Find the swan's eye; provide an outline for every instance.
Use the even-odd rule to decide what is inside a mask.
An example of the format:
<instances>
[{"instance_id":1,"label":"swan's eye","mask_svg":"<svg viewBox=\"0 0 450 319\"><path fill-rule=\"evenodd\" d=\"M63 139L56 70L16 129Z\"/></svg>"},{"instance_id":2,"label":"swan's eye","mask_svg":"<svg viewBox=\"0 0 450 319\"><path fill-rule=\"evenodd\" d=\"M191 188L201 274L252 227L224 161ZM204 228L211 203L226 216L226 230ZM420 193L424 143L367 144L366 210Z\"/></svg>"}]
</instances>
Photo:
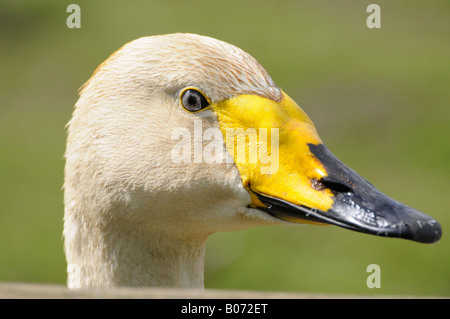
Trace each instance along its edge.
<instances>
[{"instance_id":1,"label":"swan's eye","mask_svg":"<svg viewBox=\"0 0 450 319\"><path fill-rule=\"evenodd\" d=\"M199 111L205 108L209 105L209 103L202 93L194 89L187 89L182 93L181 98L181 102L183 106L186 110L190 112L194 112Z\"/></svg>"}]
</instances>

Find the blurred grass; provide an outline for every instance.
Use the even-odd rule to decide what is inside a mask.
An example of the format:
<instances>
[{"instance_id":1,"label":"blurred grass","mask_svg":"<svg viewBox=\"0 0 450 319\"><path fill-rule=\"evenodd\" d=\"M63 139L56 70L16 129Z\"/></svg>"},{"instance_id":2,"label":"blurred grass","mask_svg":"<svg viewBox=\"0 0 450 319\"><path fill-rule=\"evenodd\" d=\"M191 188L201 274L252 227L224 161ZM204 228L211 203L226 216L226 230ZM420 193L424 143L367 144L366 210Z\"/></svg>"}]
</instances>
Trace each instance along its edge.
<instances>
[{"instance_id":1,"label":"blurred grass","mask_svg":"<svg viewBox=\"0 0 450 319\"><path fill-rule=\"evenodd\" d=\"M376 1L382 9L382 29L370 30L365 26L367 1L119 1L78 1L82 15L82 29L69 29L65 26L67 1L22 1L0 1L0 281L65 283L65 264L62 246L62 196L65 138L65 125L70 118L79 88L89 77L98 64L126 42L141 36L177 32L192 32L211 36L237 45L257 58L281 87L302 106L314 121L323 140L338 157L389 195L436 218L443 225L444 234L440 244L424 245L402 240L377 238L332 227L259 227L240 232L215 234L210 238L206 259L206 287L364 294L392 294L450 296L450 248L447 231L450 221L448 210L450 146L449 139L450 3L446 1ZM371 290L366 287L366 267L373 262L381 266L383 288Z\"/></svg>"}]
</instances>

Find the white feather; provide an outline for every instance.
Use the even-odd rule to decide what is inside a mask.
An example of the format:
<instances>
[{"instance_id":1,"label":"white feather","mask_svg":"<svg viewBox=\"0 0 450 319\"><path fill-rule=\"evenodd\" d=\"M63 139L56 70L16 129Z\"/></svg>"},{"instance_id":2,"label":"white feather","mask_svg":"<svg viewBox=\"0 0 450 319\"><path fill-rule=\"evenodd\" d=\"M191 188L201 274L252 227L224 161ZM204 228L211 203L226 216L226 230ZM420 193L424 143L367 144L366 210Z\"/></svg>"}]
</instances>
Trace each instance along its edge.
<instances>
[{"instance_id":1,"label":"white feather","mask_svg":"<svg viewBox=\"0 0 450 319\"><path fill-rule=\"evenodd\" d=\"M189 86L199 87L213 102L244 93L255 94L276 100L281 98L280 90L255 59L241 50L229 44L207 37L189 34L174 34L142 38L129 43L115 53L99 67L88 82L83 86L71 120L68 125L65 176L65 206L64 231L69 287L154 286L203 287L203 259L207 237L214 232L236 230L256 225L275 223L275 219L246 206L251 202L249 194L243 187L238 170L233 163L174 163L169 155L176 142L171 139L172 132L181 127L193 130L194 121L202 121L202 129L217 128L219 124L211 111L201 115L187 113L180 104L179 95L182 89Z\"/></svg>"}]
</instances>

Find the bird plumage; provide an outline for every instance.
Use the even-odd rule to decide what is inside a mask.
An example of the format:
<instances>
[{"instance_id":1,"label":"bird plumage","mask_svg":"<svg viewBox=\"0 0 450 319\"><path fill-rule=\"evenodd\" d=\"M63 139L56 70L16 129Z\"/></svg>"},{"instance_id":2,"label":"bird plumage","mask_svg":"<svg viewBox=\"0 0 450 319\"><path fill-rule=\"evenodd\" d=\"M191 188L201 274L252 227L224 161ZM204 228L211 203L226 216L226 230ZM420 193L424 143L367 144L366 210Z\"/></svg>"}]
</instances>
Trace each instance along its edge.
<instances>
[{"instance_id":1,"label":"bird plumage","mask_svg":"<svg viewBox=\"0 0 450 319\"><path fill-rule=\"evenodd\" d=\"M423 242L433 242L439 239L441 232L439 224L425 215L391 200L328 153L309 118L274 82L260 64L251 56L235 46L212 38L191 34L173 34L140 38L125 45L101 64L82 88L71 119L68 125L64 190L64 239L69 287L155 286L176 287L203 287L203 262L207 237L215 232L238 230L253 226L296 222L329 223L368 233L412 239ZM251 127L275 129L271 136L279 133L280 167L278 171L260 172L256 163L240 163L230 149L226 133L228 128ZM192 154L192 160L173 161L173 149L181 142L172 134L181 128L190 135L193 146L202 149L211 144L211 138L205 138L204 131L215 130L215 143L220 146L227 160L220 162L197 161ZM188 112L180 96L189 88L205 96L210 106L199 112ZM382 214L378 214L376 203L382 203ZM261 144L261 139L246 144ZM387 216L394 216L391 223Z\"/></svg>"},{"instance_id":2,"label":"bird plumage","mask_svg":"<svg viewBox=\"0 0 450 319\"><path fill-rule=\"evenodd\" d=\"M166 36L145 37L129 43L116 52L98 68L82 89L71 120L68 125L65 177L65 243L70 287L130 285L202 286L203 256L206 237L215 231L241 229L255 224L273 222L274 218L267 216L250 216L246 207L250 202L250 197L241 184L239 173L234 164L175 163L170 159L171 150L177 141L171 139L171 132L181 127L193 130L194 120L201 120L204 129L218 127L213 115L199 117L188 113L179 106L179 91L186 86L199 86L213 100L220 100L239 93L251 93L279 99L280 91L257 61L236 47L211 38L186 34L176 34ZM186 265L196 268L185 278L172 278L182 274ZM166 256L171 262L159 265ZM208 143L197 136L201 143Z\"/></svg>"}]
</instances>

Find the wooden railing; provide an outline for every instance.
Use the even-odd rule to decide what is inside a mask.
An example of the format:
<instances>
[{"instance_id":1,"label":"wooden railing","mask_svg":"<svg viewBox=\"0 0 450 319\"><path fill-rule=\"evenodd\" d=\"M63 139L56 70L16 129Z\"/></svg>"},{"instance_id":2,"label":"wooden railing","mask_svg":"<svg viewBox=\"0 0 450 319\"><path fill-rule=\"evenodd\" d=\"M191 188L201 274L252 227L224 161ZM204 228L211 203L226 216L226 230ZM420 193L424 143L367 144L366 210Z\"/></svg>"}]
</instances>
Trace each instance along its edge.
<instances>
[{"instance_id":1,"label":"wooden railing","mask_svg":"<svg viewBox=\"0 0 450 319\"><path fill-rule=\"evenodd\" d=\"M377 296L345 295L340 294L336 295L308 293L274 292L254 291L232 290L221 290L207 289L203 290L187 289L153 288L124 288L102 289L69 289L62 285L19 283L5 283L0 283L0 298L19 298L23 299L40 298L56 298L60 299L73 298L113 298L154 299L324 299L337 298L341 299L354 298L377 298ZM382 295L378 298L411 298L406 296L386 296Z\"/></svg>"}]
</instances>

